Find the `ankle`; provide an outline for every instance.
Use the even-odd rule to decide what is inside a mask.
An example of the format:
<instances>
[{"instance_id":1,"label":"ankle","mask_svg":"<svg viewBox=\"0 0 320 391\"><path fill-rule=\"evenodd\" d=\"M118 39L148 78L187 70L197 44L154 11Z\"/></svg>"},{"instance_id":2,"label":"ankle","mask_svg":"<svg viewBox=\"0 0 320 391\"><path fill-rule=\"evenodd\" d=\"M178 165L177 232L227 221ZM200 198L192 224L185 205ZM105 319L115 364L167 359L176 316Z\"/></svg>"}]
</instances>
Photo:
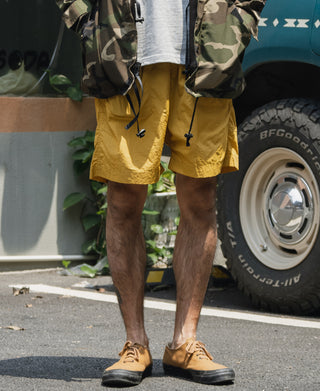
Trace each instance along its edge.
<instances>
[{"instance_id":1,"label":"ankle","mask_svg":"<svg viewBox=\"0 0 320 391\"><path fill-rule=\"evenodd\" d=\"M173 338L173 340L169 345L170 348L172 349L176 349L183 345L188 339L192 339L195 340L196 338L197 337L193 334L189 334L191 335L186 335L180 336L176 338Z\"/></svg>"},{"instance_id":2,"label":"ankle","mask_svg":"<svg viewBox=\"0 0 320 391\"><path fill-rule=\"evenodd\" d=\"M149 348L149 340L147 336L129 335L128 333L127 337L127 341L129 341L133 343L134 344L136 343L143 346L147 348Z\"/></svg>"}]
</instances>

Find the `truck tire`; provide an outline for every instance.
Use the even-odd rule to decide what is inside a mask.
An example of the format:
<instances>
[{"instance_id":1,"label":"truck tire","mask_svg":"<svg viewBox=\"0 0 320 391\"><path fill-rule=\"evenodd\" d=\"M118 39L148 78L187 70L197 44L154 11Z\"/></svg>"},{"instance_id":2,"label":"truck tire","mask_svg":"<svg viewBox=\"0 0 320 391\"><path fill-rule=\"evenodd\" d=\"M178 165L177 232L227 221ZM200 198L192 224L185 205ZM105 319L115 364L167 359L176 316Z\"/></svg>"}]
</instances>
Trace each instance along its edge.
<instances>
[{"instance_id":1,"label":"truck tire","mask_svg":"<svg viewBox=\"0 0 320 391\"><path fill-rule=\"evenodd\" d=\"M240 289L251 298L253 303L261 308L276 312L300 314L309 314L320 310L320 240L319 236L320 208L320 103L303 99L287 99L272 102L254 111L239 127L240 171L220 176L218 188L218 230L223 252L227 260L227 265Z\"/></svg>"}]
</instances>

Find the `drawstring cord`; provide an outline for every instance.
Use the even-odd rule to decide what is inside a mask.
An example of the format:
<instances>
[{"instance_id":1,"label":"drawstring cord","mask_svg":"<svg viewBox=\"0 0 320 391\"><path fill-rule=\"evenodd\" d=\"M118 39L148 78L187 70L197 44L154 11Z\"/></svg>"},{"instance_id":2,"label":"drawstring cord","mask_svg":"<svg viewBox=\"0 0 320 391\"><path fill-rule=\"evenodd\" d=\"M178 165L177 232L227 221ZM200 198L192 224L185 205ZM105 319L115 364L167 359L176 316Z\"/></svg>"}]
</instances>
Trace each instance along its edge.
<instances>
[{"instance_id":1,"label":"drawstring cord","mask_svg":"<svg viewBox=\"0 0 320 391\"><path fill-rule=\"evenodd\" d=\"M133 85L133 89L138 103L139 108L137 113L136 111L131 98L128 93L125 95L127 100L134 115L134 117L125 127L126 130L130 129L136 122L137 126L137 131L136 136L140 138L144 137L146 132L145 128L140 129L138 117L139 117L141 105L141 100L143 93L143 87L141 79L137 74L135 80L139 83L141 90L141 97L135 81ZM195 116L197 104L199 98L197 97L195 101L193 112L190 124L189 131L184 136L186 139L186 146L189 147L191 138L193 138L193 134L191 133Z\"/></svg>"},{"instance_id":2,"label":"drawstring cord","mask_svg":"<svg viewBox=\"0 0 320 391\"><path fill-rule=\"evenodd\" d=\"M127 100L134 115L133 120L128 123L125 127L128 131L133 124L137 123L137 137L141 138L144 137L146 131L143 129L140 130L138 118L140 113L142 94L143 96L143 86L142 81L139 75L140 68L140 64L136 63L133 71L135 79L134 80L133 89L138 102L138 106L139 108L137 114L135 109L131 98L128 92L125 96ZM135 18L135 23L143 23L144 19L141 15L141 10L140 3L136 1L132 2L133 7L132 12ZM137 80L139 84L141 89L141 97L137 86L136 82Z\"/></svg>"},{"instance_id":3,"label":"drawstring cord","mask_svg":"<svg viewBox=\"0 0 320 391\"><path fill-rule=\"evenodd\" d=\"M197 103L199 98L196 98L193 111L192 117L189 130L188 133L187 133L183 136L186 137L186 146L189 147L190 145L190 140L193 136L193 134L191 132L194 120L196 109Z\"/></svg>"},{"instance_id":4,"label":"drawstring cord","mask_svg":"<svg viewBox=\"0 0 320 391\"><path fill-rule=\"evenodd\" d=\"M138 118L140 113L141 104L141 100L143 93L143 87L141 79L139 75L136 75L135 80L137 80L138 81L141 88L141 98L138 88L136 84L136 81L133 85L133 89L138 102L138 106L139 106L138 112L137 113L135 109L131 98L129 94L127 92L126 97L128 102L134 115L134 117L125 127L125 129L129 130L131 126L136 123L137 125L137 131L136 135L140 138L144 137L146 131L147 130L143 129L140 130Z\"/></svg>"}]
</instances>

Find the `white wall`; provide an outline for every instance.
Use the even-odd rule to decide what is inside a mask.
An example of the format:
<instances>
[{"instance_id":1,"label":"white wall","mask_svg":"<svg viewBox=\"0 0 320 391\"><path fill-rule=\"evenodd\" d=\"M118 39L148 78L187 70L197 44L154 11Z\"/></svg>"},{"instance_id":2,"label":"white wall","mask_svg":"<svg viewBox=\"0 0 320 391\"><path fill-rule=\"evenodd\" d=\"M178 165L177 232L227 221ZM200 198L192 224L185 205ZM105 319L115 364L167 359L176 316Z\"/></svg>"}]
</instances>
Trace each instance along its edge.
<instances>
[{"instance_id":1,"label":"white wall","mask_svg":"<svg viewBox=\"0 0 320 391\"><path fill-rule=\"evenodd\" d=\"M0 133L0 262L23 260L56 260L69 258L76 259L81 255L81 245L88 238L85 234L79 221L80 208L76 207L71 210L63 211L63 200L71 192L87 190L89 181L76 179L72 167L73 161L71 157L72 149L66 143L83 132L27 132L25 133Z\"/></svg>"}]
</instances>

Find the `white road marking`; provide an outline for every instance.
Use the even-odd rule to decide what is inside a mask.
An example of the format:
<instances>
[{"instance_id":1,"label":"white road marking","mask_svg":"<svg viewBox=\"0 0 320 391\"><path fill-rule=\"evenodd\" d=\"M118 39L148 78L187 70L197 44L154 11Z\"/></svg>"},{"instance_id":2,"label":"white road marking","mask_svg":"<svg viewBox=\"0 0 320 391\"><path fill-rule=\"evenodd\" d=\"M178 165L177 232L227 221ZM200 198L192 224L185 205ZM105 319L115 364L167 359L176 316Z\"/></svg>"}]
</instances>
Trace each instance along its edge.
<instances>
[{"instance_id":1,"label":"white road marking","mask_svg":"<svg viewBox=\"0 0 320 391\"><path fill-rule=\"evenodd\" d=\"M201 315L248 321L270 324L288 326L307 328L320 329L320 321L311 321L288 317L275 316L252 314L248 312L244 312L229 310L221 310L204 307L201 312ZM68 288L64 288L40 284L29 285L13 284L9 287L21 288L24 287L28 287L31 292L53 294L65 296L76 297L91 300L112 303L117 303L117 299L116 295L103 293L82 291ZM155 300L145 299L144 304L144 308L156 309L168 311L175 311L176 307L176 304Z\"/></svg>"},{"instance_id":2,"label":"white road marking","mask_svg":"<svg viewBox=\"0 0 320 391\"><path fill-rule=\"evenodd\" d=\"M49 272L53 271L62 270L62 268L58 268L57 267L53 268L37 269L24 270L10 271L4 272L0 272L0 277L4 275L14 275L27 274L40 273Z\"/></svg>"}]
</instances>

